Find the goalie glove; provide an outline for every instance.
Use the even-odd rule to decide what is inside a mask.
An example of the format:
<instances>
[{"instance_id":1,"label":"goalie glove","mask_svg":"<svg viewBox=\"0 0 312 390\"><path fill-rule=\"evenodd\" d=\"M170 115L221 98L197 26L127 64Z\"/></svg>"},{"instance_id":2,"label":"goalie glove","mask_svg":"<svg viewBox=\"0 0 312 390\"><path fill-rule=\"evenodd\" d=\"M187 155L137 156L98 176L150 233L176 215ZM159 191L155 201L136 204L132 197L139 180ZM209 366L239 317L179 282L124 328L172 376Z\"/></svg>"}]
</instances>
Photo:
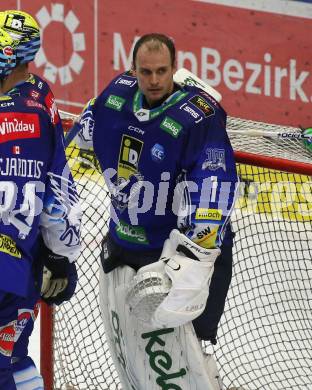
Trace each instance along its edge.
<instances>
[{"instance_id":1,"label":"goalie glove","mask_svg":"<svg viewBox=\"0 0 312 390\"><path fill-rule=\"evenodd\" d=\"M157 308L165 298L169 292L171 287L171 282L164 270L165 263L161 261L157 261L140 268L129 285L126 301L133 316L146 323L151 324L151 318Z\"/></svg>"},{"instance_id":2,"label":"goalie glove","mask_svg":"<svg viewBox=\"0 0 312 390\"><path fill-rule=\"evenodd\" d=\"M175 327L180 326L195 319L204 311L209 293L210 282L214 269L214 264L216 259L220 253L220 249L206 249L199 246L182 234L177 230L173 230L170 234L169 239L165 242L162 254L160 259L165 265L164 269L171 281L172 285L167 296L155 311L152 317L152 324L156 327Z\"/></svg>"},{"instance_id":3,"label":"goalie glove","mask_svg":"<svg viewBox=\"0 0 312 390\"><path fill-rule=\"evenodd\" d=\"M70 263L67 257L55 254L46 247L44 253L40 254L44 256L43 261L44 266L43 269L43 276L41 288L41 297L48 305L54 304L58 305L65 301L68 301L74 294L78 278L75 264L74 262Z\"/></svg>"},{"instance_id":4,"label":"goalie glove","mask_svg":"<svg viewBox=\"0 0 312 390\"><path fill-rule=\"evenodd\" d=\"M182 234L177 230L173 230L170 234L169 238L165 241L163 250L160 258L158 262L150 264L140 269L131 284L127 298L127 302L136 317L146 322L148 321L152 326L157 328L170 327L178 327L197 318L204 311L209 293L210 280L213 273L215 260L220 253L220 249L206 249L199 246Z\"/></svg>"}]
</instances>

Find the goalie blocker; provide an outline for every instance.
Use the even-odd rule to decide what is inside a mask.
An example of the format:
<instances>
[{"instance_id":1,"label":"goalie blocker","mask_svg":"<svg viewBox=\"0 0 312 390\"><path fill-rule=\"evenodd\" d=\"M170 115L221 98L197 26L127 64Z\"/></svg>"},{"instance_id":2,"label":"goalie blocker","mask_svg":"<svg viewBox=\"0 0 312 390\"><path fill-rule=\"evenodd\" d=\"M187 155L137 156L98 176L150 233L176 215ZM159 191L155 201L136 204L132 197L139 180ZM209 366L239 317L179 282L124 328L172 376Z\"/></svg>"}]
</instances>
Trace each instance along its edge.
<instances>
[{"instance_id":1,"label":"goalie blocker","mask_svg":"<svg viewBox=\"0 0 312 390\"><path fill-rule=\"evenodd\" d=\"M185 324L195 319L203 312L208 298L210 281L214 268L214 264L216 259L220 253L220 249L206 249L199 246L175 229L171 233L169 238L165 241L163 250L159 261L143 267L138 272L131 282L130 289L127 300L131 310L136 314L137 318L150 323L154 328L169 327L177 327ZM159 288L162 288L163 300L159 302ZM158 284L153 286L150 284L158 277Z\"/></svg>"}]
</instances>

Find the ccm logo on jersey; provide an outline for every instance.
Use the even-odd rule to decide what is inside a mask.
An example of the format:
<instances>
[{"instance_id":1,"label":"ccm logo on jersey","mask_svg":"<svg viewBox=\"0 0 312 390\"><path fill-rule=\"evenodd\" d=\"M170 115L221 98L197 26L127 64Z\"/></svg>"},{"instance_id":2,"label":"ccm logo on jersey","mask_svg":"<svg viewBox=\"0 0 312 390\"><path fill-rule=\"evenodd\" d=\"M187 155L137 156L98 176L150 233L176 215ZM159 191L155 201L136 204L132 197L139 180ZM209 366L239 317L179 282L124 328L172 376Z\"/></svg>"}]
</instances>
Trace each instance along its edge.
<instances>
[{"instance_id":1,"label":"ccm logo on jersey","mask_svg":"<svg viewBox=\"0 0 312 390\"><path fill-rule=\"evenodd\" d=\"M5 107L14 106L15 105L14 102L3 102L5 103L0 103L0 107Z\"/></svg>"},{"instance_id":2,"label":"ccm logo on jersey","mask_svg":"<svg viewBox=\"0 0 312 390\"><path fill-rule=\"evenodd\" d=\"M0 144L12 140L26 138L40 138L40 131L39 118L37 114L25 113L0 113Z\"/></svg>"}]
</instances>

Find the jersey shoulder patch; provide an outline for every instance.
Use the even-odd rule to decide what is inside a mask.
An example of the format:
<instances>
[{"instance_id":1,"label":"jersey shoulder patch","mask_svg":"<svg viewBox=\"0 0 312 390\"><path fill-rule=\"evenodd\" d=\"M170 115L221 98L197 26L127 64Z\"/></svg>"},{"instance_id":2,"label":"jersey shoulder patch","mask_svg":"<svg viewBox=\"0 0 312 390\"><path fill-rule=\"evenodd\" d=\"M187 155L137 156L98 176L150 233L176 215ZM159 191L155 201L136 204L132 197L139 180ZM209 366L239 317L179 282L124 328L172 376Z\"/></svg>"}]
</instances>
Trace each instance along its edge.
<instances>
[{"instance_id":1,"label":"jersey shoulder patch","mask_svg":"<svg viewBox=\"0 0 312 390\"><path fill-rule=\"evenodd\" d=\"M206 97L202 96L202 94L198 93L199 94L195 94L188 99L190 106L198 110L203 114L205 118L207 118L214 115L215 113L215 109L212 104L208 101Z\"/></svg>"},{"instance_id":2,"label":"jersey shoulder patch","mask_svg":"<svg viewBox=\"0 0 312 390\"><path fill-rule=\"evenodd\" d=\"M137 80L130 77L125 77L123 74L117 77L106 87L97 100L98 104L96 105L99 107L105 106L103 107L117 111L122 111L128 100L129 101L132 101L134 95L137 90Z\"/></svg>"},{"instance_id":3,"label":"jersey shoulder patch","mask_svg":"<svg viewBox=\"0 0 312 390\"><path fill-rule=\"evenodd\" d=\"M120 75L114 80L114 84L119 87L128 88L132 88L136 86L137 84L137 78L133 75L131 71L129 71Z\"/></svg>"},{"instance_id":4,"label":"jersey shoulder patch","mask_svg":"<svg viewBox=\"0 0 312 390\"><path fill-rule=\"evenodd\" d=\"M217 107L212 104L206 96L202 95L200 90L197 88L188 86L184 89L189 92L187 96L182 100L179 105L179 109L184 113L183 119L191 123L199 123L209 118L214 116L216 111Z\"/></svg>"}]
</instances>

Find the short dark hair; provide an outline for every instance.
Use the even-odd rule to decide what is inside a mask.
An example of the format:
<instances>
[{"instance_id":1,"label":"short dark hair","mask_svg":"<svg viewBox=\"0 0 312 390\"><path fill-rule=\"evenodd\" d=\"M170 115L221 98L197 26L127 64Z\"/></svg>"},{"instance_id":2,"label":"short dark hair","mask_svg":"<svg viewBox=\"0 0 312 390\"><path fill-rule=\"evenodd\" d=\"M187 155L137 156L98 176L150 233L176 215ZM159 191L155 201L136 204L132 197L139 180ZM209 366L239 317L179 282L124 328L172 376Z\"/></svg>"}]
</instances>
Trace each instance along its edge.
<instances>
[{"instance_id":1,"label":"short dark hair","mask_svg":"<svg viewBox=\"0 0 312 390\"><path fill-rule=\"evenodd\" d=\"M174 43L172 39L167 36L163 34L157 33L150 33L144 35L140 38L139 38L134 47L133 52L132 61L133 59L133 66L135 69L135 62L138 50L143 44L150 42L154 42L159 44L163 44L168 48L171 58L171 64L174 65L176 57L176 51Z\"/></svg>"}]
</instances>

